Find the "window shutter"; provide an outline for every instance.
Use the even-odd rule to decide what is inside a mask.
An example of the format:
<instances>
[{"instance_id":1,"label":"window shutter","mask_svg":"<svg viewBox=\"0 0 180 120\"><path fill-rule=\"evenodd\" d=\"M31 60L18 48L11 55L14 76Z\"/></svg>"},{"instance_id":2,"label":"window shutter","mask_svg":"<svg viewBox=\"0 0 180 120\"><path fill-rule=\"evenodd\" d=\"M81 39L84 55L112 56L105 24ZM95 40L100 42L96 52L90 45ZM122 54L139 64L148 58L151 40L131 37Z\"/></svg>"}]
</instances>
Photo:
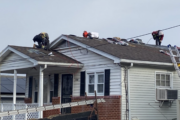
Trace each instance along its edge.
<instances>
[{"instance_id":1,"label":"window shutter","mask_svg":"<svg viewBox=\"0 0 180 120\"><path fill-rule=\"evenodd\" d=\"M80 96L85 96L85 71L84 71L82 72L81 73L81 77L80 80L81 78L80 83Z\"/></svg>"},{"instance_id":2,"label":"window shutter","mask_svg":"<svg viewBox=\"0 0 180 120\"><path fill-rule=\"evenodd\" d=\"M58 85L59 81L59 74L54 74L54 97L58 97L58 87L59 83Z\"/></svg>"},{"instance_id":3,"label":"window shutter","mask_svg":"<svg viewBox=\"0 0 180 120\"><path fill-rule=\"evenodd\" d=\"M32 91L33 81L33 77L31 75L29 78L29 85L28 98L32 98Z\"/></svg>"},{"instance_id":4,"label":"window shutter","mask_svg":"<svg viewBox=\"0 0 180 120\"><path fill-rule=\"evenodd\" d=\"M35 92L34 102L37 103L38 103L38 92Z\"/></svg>"},{"instance_id":5,"label":"window shutter","mask_svg":"<svg viewBox=\"0 0 180 120\"><path fill-rule=\"evenodd\" d=\"M109 96L110 94L110 69L106 69L105 72L105 90L104 94L105 96Z\"/></svg>"}]
</instances>

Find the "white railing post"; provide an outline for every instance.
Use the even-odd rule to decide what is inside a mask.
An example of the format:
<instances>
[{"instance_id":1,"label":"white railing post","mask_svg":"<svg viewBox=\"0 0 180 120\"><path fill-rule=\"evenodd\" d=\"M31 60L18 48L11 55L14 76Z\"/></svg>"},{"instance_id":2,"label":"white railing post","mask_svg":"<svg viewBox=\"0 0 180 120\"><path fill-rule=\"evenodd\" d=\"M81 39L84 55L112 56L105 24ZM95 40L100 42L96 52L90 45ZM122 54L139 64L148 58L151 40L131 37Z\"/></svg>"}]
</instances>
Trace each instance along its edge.
<instances>
[{"instance_id":1,"label":"white railing post","mask_svg":"<svg viewBox=\"0 0 180 120\"><path fill-rule=\"evenodd\" d=\"M3 104L1 102L1 112L3 112ZM1 120L3 120L3 117L1 117Z\"/></svg>"},{"instance_id":2,"label":"white railing post","mask_svg":"<svg viewBox=\"0 0 180 120\"><path fill-rule=\"evenodd\" d=\"M17 79L17 70L14 70L14 80L13 93L13 109L11 110L15 110L16 98L16 93ZM15 115L13 115L13 120L15 120Z\"/></svg>"},{"instance_id":3,"label":"white railing post","mask_svg":"<svg viewBox=\"0 0 180 120\"><path fill-rule=\"evenodd\" d=\"M15 105L16 104L12 104L12 110L16 110ZM15 120L15 116L17 115L13 115L12 118L12 120Z\"/></svg>"},{"instance_id":4,"label":"white railing post","mask_svg":"<svg viewBox=\"0 0 180 120\"><path fill-rule=\"evenodd\" d=\"M25 116L25 120L27 120L28 116L28 113L26 111ZM28 108L26 103L25 106L26 110Z\"/></svg>"},{"instance_id":5,"label":"white railing post","mask_svg":"<svg viewBox=\"0 0 180 120\"><path fill-rule=\"evenodd\" d=\"M43 72L44 68L40 66L39 73L39 97L38 95L39 100L38 98L39 102L38 101L39 105L39 106L43 106L43 88L44 82L43 84L44 80L43 78L44 76ZM39 114L39 118L43 118L43 111L40 111Z\"/></svg>"}]
</instances>

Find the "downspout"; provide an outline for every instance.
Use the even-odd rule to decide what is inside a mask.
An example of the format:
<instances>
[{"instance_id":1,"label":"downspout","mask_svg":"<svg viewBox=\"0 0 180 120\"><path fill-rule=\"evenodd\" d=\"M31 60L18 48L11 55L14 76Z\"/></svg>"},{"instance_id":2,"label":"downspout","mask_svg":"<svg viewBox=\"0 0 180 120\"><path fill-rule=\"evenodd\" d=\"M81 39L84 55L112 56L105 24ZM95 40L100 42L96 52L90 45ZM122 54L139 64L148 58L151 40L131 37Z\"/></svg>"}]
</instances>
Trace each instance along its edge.
<instances>
[{"instance_id":1,"label":"downspout","mask_svg":"<svg viewBox=\"0 0 180 120\"><path fill-rule=\"evenodd\" d=\"M129 69L133 67L133 63L131 63L131 64L128 68L127 72L127 76L128 88L128 105L129 109L128 107L129 111L129 120L131 120L131 114L130 101L130 88L129 75Z\"/></svg>"},{"instance_id":2,"label":"downspout","mask_svg":"<svg viewBox=\"0 0 180 120\"><path fill-rule=\"evenodd\" d=\"M123 67L125 71L125 73L124 77L125 81L123 81L128 83L126 84L125 85L126 102L126 120L130 119L128 120L130 120L131 116L130 111L130 87L129 83L130 85L129 78L129 70L132 66L133 68L133 64L132 62L130 66L123 66L119 64L121 63L117 64L121 67Z\"/></svg>"}]
</instances>

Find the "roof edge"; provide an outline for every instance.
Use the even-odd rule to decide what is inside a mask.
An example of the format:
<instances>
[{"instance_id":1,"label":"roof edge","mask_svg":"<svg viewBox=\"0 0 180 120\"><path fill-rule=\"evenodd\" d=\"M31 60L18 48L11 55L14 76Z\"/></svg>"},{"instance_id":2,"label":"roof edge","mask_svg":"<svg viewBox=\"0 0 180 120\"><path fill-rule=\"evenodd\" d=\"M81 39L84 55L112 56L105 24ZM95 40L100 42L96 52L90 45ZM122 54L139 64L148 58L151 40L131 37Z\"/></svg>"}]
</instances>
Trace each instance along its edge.
<instances>
[{"instance_id":1,"label":"roof edge","mask_svg":"<svg viewBox=\"0 0 180 120\"><path fill-rule=\"evenodd\" d=\"M43 65L54 65L59 66L72 67L82 68L84 65L79 63L66 63L52 62L46 62L38 61L38 64Z\"/></svg>"},{"instance_id":2,"label":"roof edge","mask_svg":"<svg viewBox=\"0 0 180 120\"><path fill-rule=\"evenodd\" d=\"M28 60L34 64L35 67L37 65L37 61L24 54L19 51L16 50L10 46L7 46L2 52L0 55L2 61L3 59L3 57L2 57L6 52L11 51L20 56L24 58L28 58ZM5 56L4 55L4 57L5 57Z\"/></svg>"}]
</instances>

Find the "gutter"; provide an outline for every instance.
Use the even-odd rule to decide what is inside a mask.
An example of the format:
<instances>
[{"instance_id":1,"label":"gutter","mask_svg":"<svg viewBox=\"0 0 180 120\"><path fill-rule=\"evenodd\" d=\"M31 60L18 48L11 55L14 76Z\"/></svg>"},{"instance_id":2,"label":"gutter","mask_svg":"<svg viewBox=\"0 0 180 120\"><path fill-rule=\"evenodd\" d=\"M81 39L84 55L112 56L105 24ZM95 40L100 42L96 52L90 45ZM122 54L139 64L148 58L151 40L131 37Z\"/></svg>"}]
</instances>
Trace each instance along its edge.
<instances>
[{"instance_id":1,"label":"gutter","mask_svg":"<svg viewBox=\"0 0 180 120\"><path fill-rule=\"evenodd\" d=\"M65 63L51 62L38 62L38 64L41 64L46 65L44 64L49 65L63 66L76 67L81 67L79 68L83 67L83 64L71 63Z\"/></svg>"},{"instance_id":2,"label":"gutter","mask_svg":"<svg viewBox=\"0 0 180 120\"><path fill-rule=\"evenodd\" d=\"M146 61L132 60L125 59L121 59L121 62L124 63L130 63L143 64L156 65L162 65L169 66L173 66L173 63L168 63L158 62Z\"/></svg>"}]
</instances>

